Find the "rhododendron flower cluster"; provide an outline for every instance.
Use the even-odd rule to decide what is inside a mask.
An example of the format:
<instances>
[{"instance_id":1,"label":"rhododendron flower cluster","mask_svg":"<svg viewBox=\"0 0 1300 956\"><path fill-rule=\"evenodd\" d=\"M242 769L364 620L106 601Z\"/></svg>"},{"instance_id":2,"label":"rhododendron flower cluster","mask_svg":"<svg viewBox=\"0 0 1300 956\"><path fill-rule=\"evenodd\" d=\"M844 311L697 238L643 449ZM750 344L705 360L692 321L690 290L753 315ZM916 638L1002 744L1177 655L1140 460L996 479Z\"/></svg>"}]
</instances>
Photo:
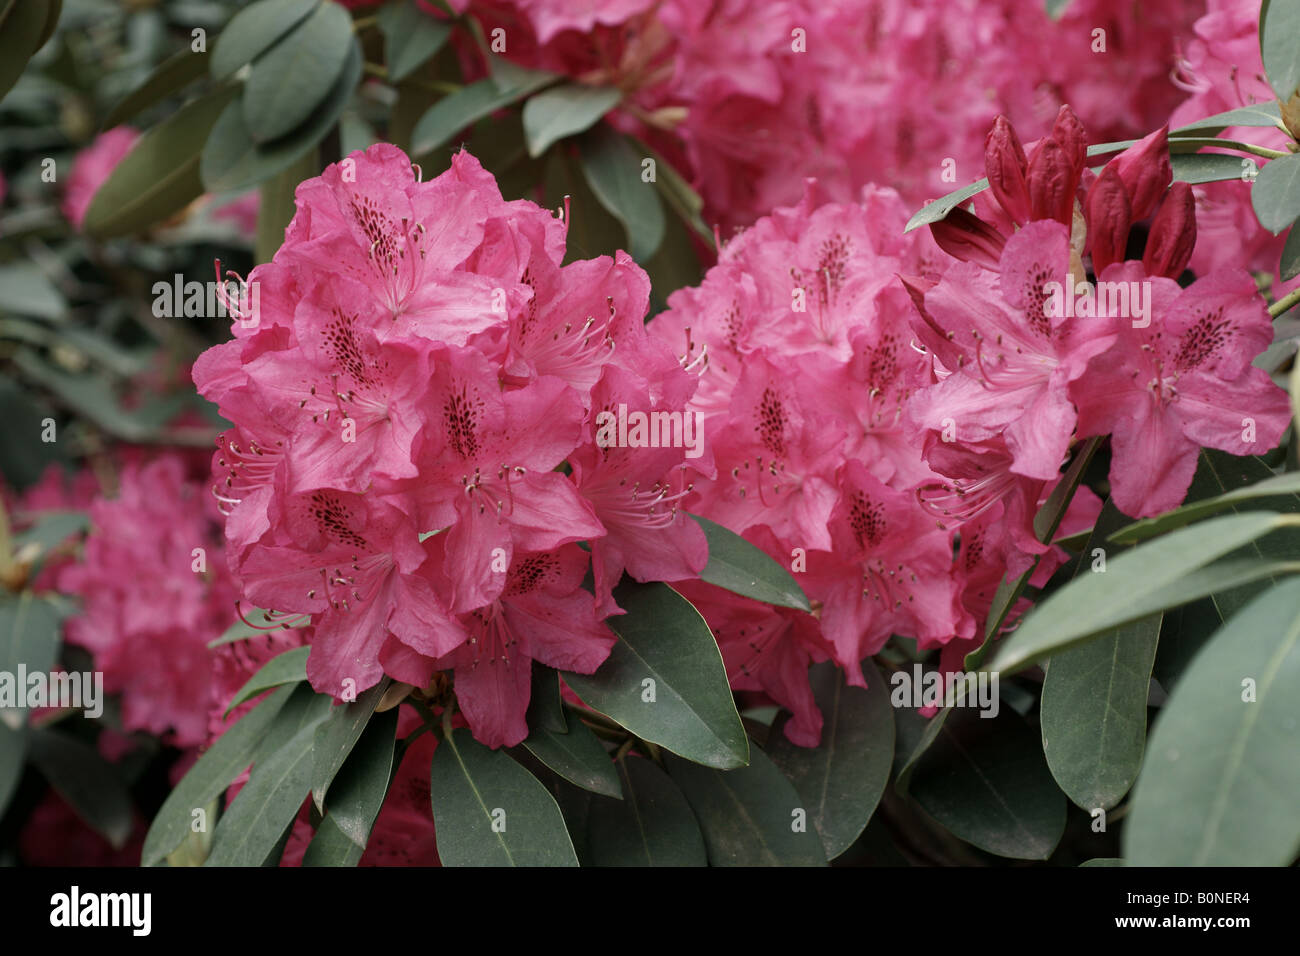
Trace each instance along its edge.
<instances>
[{"instance_id":1,"label":"rhododendron flower cluster","mask_svg":"<svg viewBox=\"0 0 1300 956\"><path fill-rule=\"evenodd\" d=\"M80 561L62 566L57 573L57 589L80 599L82 612L66 621L65 639L90 651L108 694L120 694L123 729L145 731L182 747L203 743L209 735L209 713L215 693L213 652L206 646L231 624L236 593L226 565L214 513L202 483L187 479L185 463L179 455L167 454L147 463L129 462L122 469L116 496L96 498L88 507L91 525Z\"/></svg>"},{"instance_id":2,"label":"rhododendron flower cluster","mask_svg":"<svg viewBox=\"0 0 1300 956\"><path fill-rule=\"evenodd\" d=\"M626 99L609 116L691 170L711 220L738 226L798 200L801 177L816 176L827 196L848 203L865 183L887 183L916 204L975 177L985 130L998 111L1033 126L1049 120L1061 103L1071 101L1100 136L1113 139L1132 137L1163 122L1183 94L1170 78L1180 42L1203 7L1200 3L1075 0L1056 21L1040 5L1013 0L844 0L832 3L789 0L765 6L760 14L744 1L636 0L598 5L512 0L475 0L468 9L489 30L505 30L505 56L518 64L560 72L587 84L617 86Z\"/></svg>"},{"instance_id":3,"label":"rhododendron flower cluster","mask_svg":"<svg viewBox=\"0 0 1300 956\"><path fill-rule=\"evenodd\" d=\"M815 745L821 724L804 675L810 661L831 657L859 684L862 662L895 635L966 651L979 642L998 582L1038 564L1035 581L1043 584L1062 556L1035 534L1033 520L1081 437L1112 435L1111 490L1116 507L1137 518L1178 506L1187 491L1201 446L1254 455L1274 447L1290 419L1286 396L1250 361L1272 341L1269 317L1247 272L1219 270L1181 290L1177 283L1195 243L1195 212L1189 186L1173 184L1164 129L1111 160L1098 175L1086 168L1087 132L1068 107L1062 107L1050 134L1025 149L1011 124L1000 117L987 136L986 169L992 188L933 228L934 240L902 233L906 209L892 191L868 188L859 203L817 205L812 187L800 206L778 210L727 244L700 288L677 291L652 327L702 379L691 405L706 417L717 475L699 480L686 505L737 531L795 572L816 609L815 616L770 608L698 583L684 588L715 628L734 688L763 690L796 714L785 730L794 742ZM1063 527L1088 528L1101 506L1094 494L1079 488ZM1125 259L1131 226L1152 219L1142 259Z\"/></svg>"},{"instance_id":4,"label":"rhododendron flower cluster","mask_svg":"<svg viewBox=\"0 0 1300 956\"><path fill-rule=\"evenodd\" d=\"M284 617L309 616L315 628L306 672L316 690L347 698L387 675L420 688L438 671L454 671L457 700L478 739L495 747L524 739L531 661L589 674L608 656L614 637L603 619L618 610L610 593L624 570L639 580L678 580L696 575L708 559L703 533L676 505L692 483L684 448L619 448L598 439L600 413L624 408L680 414L696 383L667 346L650 337L643 326L650 284L627 255L564 263L566 224L529 201L505 202L489 173L468 153L456 154L447 173L424 183L398 148L380 144L335 164L297 188L297 211L278 253L246 278L260 293L238 302L233 339L204 353L194 368L195 382L234 426L221 437L214 463L230 562L246 600ZM581 585L590 570L595 593Z\"/></svg>"}]
</instances>

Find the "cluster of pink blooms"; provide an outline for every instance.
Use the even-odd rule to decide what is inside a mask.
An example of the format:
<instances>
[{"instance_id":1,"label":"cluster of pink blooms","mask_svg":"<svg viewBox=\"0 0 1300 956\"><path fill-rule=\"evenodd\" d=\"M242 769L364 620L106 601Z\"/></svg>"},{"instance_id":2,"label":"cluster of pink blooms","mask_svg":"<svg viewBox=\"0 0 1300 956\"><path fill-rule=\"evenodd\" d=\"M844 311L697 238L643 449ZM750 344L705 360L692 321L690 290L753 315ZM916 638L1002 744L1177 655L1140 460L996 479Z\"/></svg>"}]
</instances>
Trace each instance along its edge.
<instances>
[{"instance_id":1,"label":"cluster of pink blooms","mask_svg":"<svg viewBox=\"0 0 1300 956\"><path fill-rule=\"evenodd\" d=\"M1041 3L1009 0L783 0L756 9L746 0L627 0L598 4L542 0L472 0L467 11L489 31L504 30L505 57L521 65L552 70L584 83L617 86L626 98L610 115L611 122L645 139L688 170L705 201L707 221L739 226L798 199L802 177L817 177L827 197L849 203L865 183L891 183L910 203L919 203L976 178L984 131L999 112L1028 127L1049 123L1062 102L1071 102L1098 136L1129 139L1161 123L1184 95L1170 79L1180 42L1204 5L1180 0L1074 0L1054 22ZM467 52L469 68L482 69Z\"/></svg>"},{"instance_id":2,"label":"cluster of pink blooms","mask_svg":"<svg viewBox=\"0 0 1300 956\"><path fill-rule=\"evenodd\" d=\"M289 618L309 615L315 630L306 671L314 689L343 698L376 684L384 674L421 688L439 671L454 670L458 703L477 738L493 747L523 740L531 661L589 674L608 656L614 637L603 619L619 611L610 592L625 570L638 580L678 580L696 575L708 559L702 530L675 507L692 481L685 448L621 448L600 435L601 412L681 413L696 383L669 348L645 331L649 279L625 254L564 264L566 224L530 201L504 202L493 179L469 153L459 153L442 176L422 182L401 150L384 143L350 156L297 187L295 216L273 261L255 268L235 309L234 338L199 357L194 382L234 426L219 438L215 489L226 515L227 557L245 600ZM594 592L581 586L590 569Z\"/></svg>"},{"instance_id":3,"label":"cluster of pink blooms","mask_svg":"<svg viewBox=\"0 0 1300 956\"><path fill-rule=\"evenodd\" d=\"M676 292L652 330L704 374L691 406L704 414L717 476L698 482L686 506L736 530L794 571L819 611L816 618L756 604L698 583L685 587L715 629L735 688L763 690L795 713L786 731L796 743L816 744L821 723L804 675L809 661L831 657L861 684L860 662L898 634L923 647L945 646L948 667L981 636L997 582L1041 557L1039 575L1049 574L1059 556L1034 534L1033 517L1058 480L1074 443L1089 436L1111 435L1110 489L1117 508L1137 518L1177 507L1187 492L1201 446L1254 455L1276 446L1290 418L1286 395L1250 362L1271 343L1271 321L1250 275L1242 269L1219 269L1182 290L1172 277L1183 273L1195 241L1195 209L1188 185L1174 184L1162 129L1094 173L1085 167L1086 133L1072 111L1063 106L1050 135L1025 149L1002 117L988 134L985 167L992 188L933 228L942 256L925 239L901 236L908 209L889 191L868 188L855 205L801 205L778 210L728 244L700 287ZM1100 503L1081 488L1065 530L1089 527ZM1132 225L1152 220L1142 259L1125 258Z\"/></svg>"}]
</instances>

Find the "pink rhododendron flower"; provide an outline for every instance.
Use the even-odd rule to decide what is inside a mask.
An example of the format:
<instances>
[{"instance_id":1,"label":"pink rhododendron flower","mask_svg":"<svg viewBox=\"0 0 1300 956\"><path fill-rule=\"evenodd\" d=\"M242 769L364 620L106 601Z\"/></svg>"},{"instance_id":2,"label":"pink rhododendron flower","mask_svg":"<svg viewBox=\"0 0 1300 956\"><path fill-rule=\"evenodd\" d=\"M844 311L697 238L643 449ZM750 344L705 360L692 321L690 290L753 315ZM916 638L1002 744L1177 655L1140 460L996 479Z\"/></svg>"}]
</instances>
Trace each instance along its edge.
<instances>
[{"instance_id":1,"label":"pink rhododendron flower","mask_svg":"<svg viewBox=\"0 0 1300 956\"><path fill-rule=\"evenodd\" d=\"M73 227L79 230L95 193L122 159L134 146L140 135L134 128L119 126L101 133L91 145L79 152L69 173L61 209Z\"/></svg>"},{"instance_id":2,"label":"pink rhododendron flower","mask_svg":"<svg viewBox=\"0 0 1300 956\"><path fill-rule=\"evenodd\" d=\"M236 306L231 340L208 351L194 365L194 380L232 425L213 462L232 568L249 603L312 621L307 674L314 688L337 696L374 685L385 674L421 687L442 669L453 671L459 704L477 738L491 746L514 745L526 736L530 659L590 674L606 656L614 638L602 619L620 611L611 594L624 568L643 581L696 575L707 558L702 533L674 504L686 483L687 447L597 449L595 418L612 397L681 417L697 382L668 346L643 328L650 283L626 254L564 264L566 225L532 202L505 202L491 177L469 153L457 153L442 176L421 182L402 151L382 143L344 159L297 187L298 210L273 261L254 269ZM592 560L578 542L589 541L597 558L595 595L580 586ZM630 501L621 481L646 494Z\"/></svg>"}]
</instances>

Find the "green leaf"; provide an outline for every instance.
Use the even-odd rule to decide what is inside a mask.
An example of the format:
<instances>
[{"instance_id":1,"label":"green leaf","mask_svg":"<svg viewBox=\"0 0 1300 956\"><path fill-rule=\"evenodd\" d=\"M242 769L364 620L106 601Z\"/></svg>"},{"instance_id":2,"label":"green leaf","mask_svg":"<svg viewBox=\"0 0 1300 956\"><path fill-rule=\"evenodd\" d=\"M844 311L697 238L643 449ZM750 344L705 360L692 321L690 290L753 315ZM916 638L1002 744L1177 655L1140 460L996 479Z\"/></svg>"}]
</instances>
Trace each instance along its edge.
<instances>
[{"instance_id":1,"label":"green leaf","mask_svg":"<svg viewBox=\"0 0 1300 956\"><path fill-rule=\"evenodd\" d=\"M141 864L147 866L157 864L183 842L191 831L192 811L205 807L225 790L233 779L249 766L259 743L295 689L287 686L275 691L222 735L199 759L172 791L155 817L145 840Z\"/></svg>"},{"instance_id":2,"label":"green leaf","mask_svg":"<svg viewBox=\"0 0 1300 956\"><path fill-rule=\"evenodd\" d=\"M538 157L551 145L561 139L587 130L622 100L622 92L613 87L595 87L574 83L567 83L535 94L525 103L522 114L525 136L531 157Z\"/></svg>"},{"instance_id":3,"label":"green leaf","mask_svg":"<svg viewBox=\"0 0 1300 956\"><path fill-rule=\"evenodd\" d=\"M232 18L216 41L210 65L213 79L222 80L267 51L316 10L321 0L260 0L242 9Z\"/></svg>"},{"instance_id":4,"label":"green leaf","mask_svg":"<svg viewBox=\"0 0 1300 956\"><path fill-rule=\"evenodd\" d=\"M378 25L384 36L389 83L397 83L404 79L439 52L451 35L451 23L434 19L409 0L402 0L382 7L378 14Z\"/></svg>"},{"instance_id":5,"label":"green leaf","mask_svg":"<svg viewBox=\"0 0 1300 956\"><path fill-rule=\"evenodd\" d=\"M126 786L115 768L104 760L94 748L76 738L47 729L31 729L29 733L29 758L50 784L83 821L117 848L124 847L132 828L132 801Z\"/></svg>"},{"instance_id":6,"label":"green leaf","mask_svg":"<svg viewBox=\"0 0 1300 956\"><path fill-rule=\"evenodd\" d=\"M1264 68L1269 82L1280 101L1286 103L1300 86L1300 3L1295 0L1272 0L1261 10L1260 29L1260 44Z\"/></svg>"},{"instance_id":7,"label":"green leaf","mask_svg":"<svg viewBox=\"0 0 1300 956\"><path fill-rule=\"evenodd\" d=\"M705 841L710 866L822 866L827 860L815 828L809 825L810 811L797 791L770 759L757 748L751 748L749 765L735 770L723 771L668 757L667 771L685 795L697 819Z\"/></svg>"},{"instance_id":8,"label":"green leaf","mask_svg":"<svg viewBox=\"0 0 1300 956\"><path fill-rule=\"evenodd\" d=\"M1126 865L1125 861L1121 858L1093 858L1078 865L1081 867L1122 867Z\"/></svg>"},{"instance_id":9,"label":"green leaf","mask_svg":"<svg viewBox=\"0 0 1300 956\"><path fill-rule=\"evenodd\" d=\"M431 771L431 802L438 835L438 853L443 866L576 866L578 862L560 809L546 788L504 752L490 750L474 740L467 729L457 729L445 737L434 752Z\"/></svg>"},{"instance_id":10,"label":"green leaf","mask_svg":"<svg viewBox=\"0 0 1300 956\"><path fill-rule=\"evenodd\" d=\"M619 635L609 657L592 676L563 672L566 683L587 703L639 736L697 763L728 770L746 764L750 747L731 694L720 652L708 625L691 603L667 585L660 583L642 584L626 581L614 590L615 601L627 612L606 622Z\"/></svg>"},{"instance_id":11,"label":"green leaf","mask_svg":"<svg viewBox=\"0 0 1300 956\"><path fill-rule=\"evenodd\" d=\"M1062 837L1066 818L1066 802L1051 775L1035 735L1016 714L1004 710L992 719L973 709L965 708L942 726L933 745L921 757L913 773L909 789L912 798L937 821L959 838L995 855L1017 859L1046 860Z\"/></svg>"},{"instance_id":12,"label":"green leaf","mask_svg":"<svg viewBox=\"0 0 1300 956\"><path fill-rule=\"evenodd\" d=\"M313 730L326 720L334 709L333 700L329 695L315 693L306 681L292 685L291 694L255 748L251 759L255 764L275 754L304 729L310 726Z\"/></svg>"},{"instance_id":13,"label":"green leaf","mask_svg":"<svg viewBox=\"0 0 1300 956\"><path fill-rule=\"evenodd\" d=\"M399 711L394 708L376 716L368 725L329 791L325 820L360 849L364 850L389 788L392 772ZM351 863L324 864L317 858L310 863L304 860L304 865L355 865Z\"/></svg>"},{"instance_id":14,"label":"green leaf","mask_svg":"<svg viewBox=\"0 0 1300 956\"><path fill-rule=\"evenodd\" d=\"M554 75L539 72L524 86L503 88L498 82L490 77L470 84L440 100L424 113L415 125L411 138L413 156L426 155L449 141L455 134L494 112L515 102L554 79Z\"/></svg>"},{"instance_id":15,"label":"green leaf","mask_svg":"<svg viewBox=\"0 0 1300 956\"><path fill-rule=\"evenodd\" d=\"M31 316L57 322L65 318L68 308L66 300L42 269L33 262L20 261L0 266L0 312Z\"/></svg>"},{"instance_id":16,"label":"green leaf","mask_svg":"<svg viewBox=\"0 0 1300 956\"><path fill-rule=\"evenodd\" d=\"M1300 154L1292 154L1269 162L1260 171L1251 188L1251 202L1260 224L1276 235L1300 217Z\"/></svg>"},{"instance_id":17,"label":"green leaf","mask_svg":"<svg viewBox=\"0 0 1300 956\"><path fill-rule=\"evenodd\" d=\"M1033 527L1038 540L1045 543L1053 541L1076 490L1082 479L1088 465L1103 439L1099 437L1091 439L1078 450L1065 473L1034 517ZM1025 590L1038 565L1039 557L1035 556L1029 567L1016 578L1005 575L995 592L989 615L985 622L983 643L964 657L964 666L968 669L975 669L981 666L993 646L993 638L1001 629L1008 615Z\"/></svg>"},{"instance_id":18,"label":"green leaf","mask_svg":"<svg viewBox=\"0 0 1300 956\"><path fill-rule=\"evenodd\" d=\"M308 626L311 622L309 616L296 617L292 623L283 624L268 616L268 612L258 608L251 608L244 616L250 624L238 619L219 637L209 642L206 646L210 649L226 644L248 639L266 634L268 630L278 627L292 629Z\"/></svg>"},{"instance_id":19,"label":"green leaf","mask_svg":"<svg viewBox=\"0 0 1300 956\"><path fill-rule=\"evenodd\" d=\"M1214 153L1180 153L1170 156L1174 181L1196 184L1225 181L1242 181L1243 171L1250 169L1253 161L1245 157Z\"/></svg>"},{"instance_id":20,"label":"green leaf","mask_svg":"<svg viewBox=\"0 0 1300 956\"><path fill-rule=\"evenodd\" d=\"M1300 703L1295 691L1300 684L1300 580L1288 580L1259 596L1226 623L1194 660L1158 717L1123 835L1124 859L1134 866L1289 866L1300 850Z\"/></svg>"},{"instance_id":21,"label":"green leaf","mask_svg":"<svg viewBox=\"0 0 1300 956\"><path fill-rule=\"evenodd\" d=\"M889 777L894 753L894 717L886 683L869 658L863 665L867 689L848 685L840 669L830 662L814 665L810 671L810 682L824 721L820 743L815 749L792 744L782 731L785 720L779 717L768 739L767 754L793 783L820 837L828 859L834 859L848 849L863 832L881 797Z\"/></svg>"},{"instance_id":22,"label":"green leaf","mask_svg":"<svg viewBox=\"0 0 1300 956\"><path fill-rule=\"evenodd\" d=\"M218 823L213 835L212 851L205 866L262 866L272 862L277 848L282 848L281 838L296 816L310 788L313 761L312 746L315 726L306 726L276 751L255 764L249 778Z\"/></svg>"},{"instance_id":23,"label":"green leaf","mask_svg":"<svg viewBox=\"0 0 1300 956\"><path fill-rule=\"evenodd\" d=\"M1300 274L1300 230L1293 227L1289 232L1281 253L1279 268L1282 281L1288 281Z\"/></svg>"},{"instance_id":24,"label":"green leaf","mask_svg":"<svg viewBox=\"0 0 1300 956\"><path fill-rule=\"evenodd\" d=\"M1084 810L1110 809L1118 804L1137 778L1146 741L1148 692L1163 615L1158 612L1114 629L1097 639L1052 657L1042 688L1040 720L1043 750L1054 779L1071 800ZM1128 519L1108 500L1074 576L1097 573L1091 570L1094 547L1099 547L1109 530Z\"/></svg>"},{"instance_id":25,"label":"green leaf","mask_svg":"<svg viewBox=\"0 0 1300 956\"><path fill-rule=\"evenodd\" d=\"M921 226L931 224L942 220L955 208L964 204L977 194L990 186L986 177L952 192L924 206L910 218L903 233L909 232Z\"/></svg>"},{"instance_id":26,"label":"green leaf","mask_svg":"<svg viewBox=\"0 0 1300 956\"><path fill-rule=\"evenodd\" d=\"M61 624L58 612L48 601L35 597L31 591L23 591L17 596L7 595L0 599L0 674L7 674L16 684L20 665L29 674L41 673L48 676L55 663L61 640ZM17 697L13 705L0 708L0 721L13 729L23 727L26 719L26 686L14 686Z\"/></svg>"},{"instance_id":27,"label":"green leaf","mask_svg":"<svg viewBox=\"0 0 1300 956\"><path fill-rule=\"evenodd\" d=\"M531 686L526 725L533 729L542 728L558 734L568 733L568 724L563 710L558 673L554 669L534 661L531 668Z\"/></svg>"},{"instance_id":28,"label":"green leaf","mask_svg":"<svg viewBox=\"0 0 1300 956\"><path fill-rule=\"evenodd\" d=\"M163 220L181 210L205 190L199 175L200 153L221 112L234 98L236 90L228 87L218 89L190 103L144 134L127 155L120 161L94 195L83 222L83 231L97 239L136 232Z\"/></svg>"},{"instance_id":29,"label":"green leaf","mask_svg":"<svg viewBox=\"0 0 1300 956\"><path fill-rule=\"evenodd\" d=\"M285 652L268 661L240 689L231 700L225 712L226 716L241 703L269 689L287 684L296 683L306 680L306 663L310 650L310 646L302 646Z\"/></svg>"},{"instance_id":30,"label":"green leaf","mask_svg":"<svg viewBox=\"0 0 1300 956\"><path fill-rule=\"evenodd\" d=\"M302 867L352 867L357 865L364 854L365 848L354 843L340 828L333 818L327 814L322 820L304 854L302 862Z\"/></svg>"},{"instance_id":31,"label":"green leaf","mask_svg":"<svg viewBox=\"0 0 1300 956\"><path fill-rule=\"evenodd\" d=\"M311 146L287 167L262 183L260 190L260 197L255 244L255 255L258 263L268 262L284 242L285 231L296 211L295 196L296 187L303 181L318 173L320 166L316 149Z\"/></svg>"},{"instance_id":32,"label":"green leaf","mask_svg":"<svg viewBox=\"0 0 1300 956\"><path fill-rule=\"evenodd\" d=\"M208 54L187 48L170 57L161 64L138 86L119 101L109 113L103 124L104 128L112 128L134 117L143 111L182 89L203 75L208 70Z\"/></svg>"},{"instance_id":33,"label":"green leaf","mask_svg":"<svg viewBox=\"0 0 1300 956\"><path fill-rule=\"evenodd\" d=\"M0 35L0 98L4 97L22 74L28 61L44 42L42 38L51 12L51 4L46 0L23 0L12 5L6 13Z\"/></svg>"},{"instance_id":34,"label":"green leaf","mask_svg":"<svg viewBox=\"0 0 1300 956\"><path fill-rule=\"evenodd\" d=\"M665 198L681 220L688 226L712 249L717 239L702 220L703 200L671 163L640 139L632 138L642 156L655 159L656 184Z\"/></svg>"},{"instance_id":35,"label":"green leaf","mask_svg":"<svg viewBox=\"0 0 1300 956\"><path fill-rule=\"evenodd\" d=\"M312 778L312 796L318 811L324 811L326 796L332 782L343 766L365 730L391 682L386 678L361 694L354 702L332 706L327 717L318 727L313 746L315 757Z\"/></svg>"},{"instance_id":36,"label":"green leaf","mask_svg":"<svg viewBox=\"0 0 1300 956\"><path fill-rule=\"evenodd\" d=\"M28 742L26 726L11 728L7 722L0 721L0 820L4 815L5 811L22 777Z\"/></svg>"},{"instance_id":37,"label":"green leaf","mask_svg":"<svg viewBox=\"0 0 1300 956\"><path fill-rule=\"evenodd\" d=\"M202 866L210 854L213 835L211 828L205 827L199 830L191 829L177 849L167 855L165 864L170 867L193 867ZM203 810L207 820L216 820L220 808L218 799L214 798Z\"/></svg>"},{"instance_id":38,"label":"green leaf","mask_svg":"<svg viewBox=\"0 0 1300 956\"><path fill-rule=\"evenodd\" d=\"M593 193L603 206L623 224L630 254L640 263L652 257L663 241L665 226L663 208L654 184L642 181L642 158L621 133L602 125L579 140L579 151L582 168Z\"/></svg>"},{"instance_id":39,"label":"green leaf","mask_svg":"<svg viewBox=\"0 0 1300 956\"><path fill-rule=\"evenodd\" d=\"M1045 8L1048 15L1054 20L1059 20L1063 15L1071 0L1045 0Z\"/></svg>"},{"instance_id":40,"label":"green leaf","mask_svg":"<svg viewBox=\"0 0 1300 956\"><path fill-rule=\"evenodd\" d=\"M709 549L708 562L699 575L702 580L732 592L767 604L807 611L811 610L807 597L791 574L762 550L723 526L697 515L690 515L704 530Z\"/></svg>"},{"instance_id":41,"label":"green leaf","mask_svg":"<svg viewBox=\"0 0 1300 956\"><path fill-rule=\"evenodd\" d=\"M81 534L91 526L88 513L80 511L43 511L34 525L16 537L14 542L16 551L34 545L43 553L47 553L55 549L72 536Z\"/></svg>"},{"instance_id":42,"label":"green leaf","mask_svg":"<svg viewBox=\"0 0 1300 956\"><path fill-rule=\"evenodd\" d=\"M574 713L569 716L568 732L558 733L539 726L534 728L522 746L558 775L584 789L618 799L621 794L618 775L610 756L592 731Z\"/></svg>"},{"instance_id":43,"label":"green leaf","mask_svg":"<svg viewBox=\"0 0 1300 956\"><path fill-rule=\"evenodd\" d=\"M245 124L255 143L268 143L287 135L304 123L329 95L343 73L350 53L358 47L353 37L351 17L345 8L332 2L321 4L254 63L243 90L242 103Z\"/></svg>"},{"instance_id":44,"label":"green leaf","mask_svg":"<svg viewBox=\"0 0 1300 956\"><path fill-rule=\"evenodd\" d=\"M1271 476L1254 483L1216 496L1190 502L1174 510L1161 515L1129 523L1109 536L1108 541L1115 544L1128 544L1144 540L1185 526L1204 517L1227 510L1235 510L1236 503L1283 495L1300 495L1300 473L1273 474L1261 461L1258 466Z\"/></svg>"},{"instance_id":45,"label":"green leaf","mask_svg":"<svg viewBox=\"0 0 1300 956\"><path fill-rule=\"evenodd\" d=\"M1192 577L1214 560L1277 529L1295 524L1291 516L1256 512L1239 515L1223 516L1172 533L1109 561L1106 574L1090 574L1073 581L1041 602L1001 645L990 668L1005 675L1104 632L1139 619L1151 613L1210 593L1215 585L1204 576Z\"/></svg>"},{"instance_id":46,"label":"green leaf","mask_svg":"<svg viewBox=\"0 0 1300 956\"><path fill-rule=\"evenodd\" d=\"M1200 119L1171 131L1168 135L1171 139L1184 138L1190 136L1212 135L1229 127L1273 127L1285 130L1282 121L1278 102L1268 102L1241 107Z\"/></svg>"},{"instance_id":47,"label":"green leaf","mask_svg":"<svg viewBox=\"0 0 1300 956\"><path fill-rule=\"evenodd\" d=\"M586 844L589 848L585 863L592 866L706 866L708 858L702 834L689 804L673 780L650 760L629 755L616 763L622 787L622 800L599 797L592 798L586 825Z\"/></svg>"},{"instance_id":48,"label":"green leaf","mask_svg":"<svg viewBox=\"0 0 1300 956\"><path fill-rule=\"evenodd\" d=\"M345 66L325 99L301 126L276 141L259 144L254 142L245 125L242 108L239 103L231 103L220 116L202 151L201 176L206 189L213 192L239 191L255 185L288 168L305 153L318 144L335 124L350 100L362 75L363 58L359 45L354 42L349 45Z\"/></svg>"}]
</instances>

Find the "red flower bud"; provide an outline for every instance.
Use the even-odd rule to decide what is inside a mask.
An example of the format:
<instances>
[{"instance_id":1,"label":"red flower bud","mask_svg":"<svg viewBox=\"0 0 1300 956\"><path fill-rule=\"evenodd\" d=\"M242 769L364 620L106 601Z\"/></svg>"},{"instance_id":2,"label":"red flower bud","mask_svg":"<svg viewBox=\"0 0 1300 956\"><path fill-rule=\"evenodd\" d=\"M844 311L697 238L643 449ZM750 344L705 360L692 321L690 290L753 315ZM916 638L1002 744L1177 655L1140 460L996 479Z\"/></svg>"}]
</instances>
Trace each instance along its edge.
<instances>
[{"instance_id":1,"label":"red flower bud","mask_svg":"<svg viewBox=\"0 0 1300 956\"><path fill-rule=\"evenodd\" d=\"M1023 148L1012 126L1005 116L999 115L986 138L985 151L985 169L994 197L1014 222L1021 224L1028 221L1030 206L1025 177L1027 162Z\"/></svg>"},{"instance_id":2,"label":"red flower bud","mask_svg":"<svg viewBox=\"0 0 1300 956\"><path fill-rule=\"evenodd\" d=\"M1048 138L1038 145L1030 162L1026 180L1030 201L1030 215L1033 220L1052 219L1062 223L1068 229L1072 228L1074 202L1078 179L1065 148L1055 141Z\"/></svg>"},{"instance_id":3,"label":"red flower bud","mask_svg":"<svg viewBox=\"0 0 1300 956\"><path fill-rule=\"evenodd\" d=\"M1190 185L1184 182L1175 182L1166 195L1151 225L1143 260L1144 268L1149 275L1160 275L1175 279L1186 269L1194 248L1196 239L1195 201Z\"/></svg>"},{"instance_id":4,"label":"red flower bud","mask_svg":"<svg viewBox=\"0 0 1300 956\"><path fill-rule=\"evenodd\" d=\"M1088 191L1085 210L1088 240L1091 250L1094 273L1099 277L1107 266L1115 262L1123 261L1132 220L1129 200L1123 183L1113 166L1107 166Z\"/></svg>"},{"instance_id":5,"label":"red flower bud","mask_svg":"<svg viewBox=\"0 0 1300 956\"><path fill-rule=\"evenodd\" d=\"M1081 174L1085 164L1087 155L1087 136L1083 126L1076 115L1068 105L1062 105L1056 119L1051 138L1063 147L1075 170L1076 181Z\"/></svg>"},{"instance_id":6,"label":"red flower bud","mask_svg":"<svg viewBox=\"0 0 1300 956\"><path fill-rule=\"evenodd\" d=\"M932 235L942 250L952 257L965 261L970 261L992 271L998 271L1005 238L991 225L964 209L957 207L950 211L945 219L931 224Z\"/></svg>"},{"instance_id":7,"label":"red flower bud","mask_svg":"<svg viewBox=\"0 0 1300 956\"><path fill-rule=\"evenodd\" d=\"M1145 219L1153 213L1159 204L1172 178L1172 169L1168 152L1168 125L1142 139L1112 161L1127 191L1134 221Z\"/></svg>"}]
</instances>

